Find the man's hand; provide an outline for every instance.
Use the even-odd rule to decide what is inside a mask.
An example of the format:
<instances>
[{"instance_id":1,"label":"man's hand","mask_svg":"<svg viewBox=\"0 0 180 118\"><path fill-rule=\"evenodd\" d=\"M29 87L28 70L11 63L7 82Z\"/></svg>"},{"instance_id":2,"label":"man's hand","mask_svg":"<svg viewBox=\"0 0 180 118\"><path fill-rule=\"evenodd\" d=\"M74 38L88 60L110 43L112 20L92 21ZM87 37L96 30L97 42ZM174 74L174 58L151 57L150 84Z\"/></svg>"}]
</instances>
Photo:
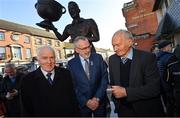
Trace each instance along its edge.
<instances>
[{"instance_id":1,"label":"man's hand","mask_svg":"<svg viewBox=\"0 0 180 118\"><path fill-rule=\"evenodd\" d=\"M117 98L122 98L127 96L127 94L125 88L120 86L112 86L112 94Z\"/></svg>"},{"instance_id":2,"label":"man's hand","mask_svg":"<svg viewBox=\"0 0 180 118\"><path fill-rule=\"evenodd\" d=\"M13 97L18 95L18 90L14 89L12 91L8 92L7 92L6 96L5 96L7 100L9 100L13 99Z\"/></svg>"},{"instance_id":3,"label":"man's hand","mask_svg":"<svg viewBox=\"0 0 180 118\"><path fill-rule=\"evenodd\" d=\"M92 97L94 98L88 100L86 104L87 107L94 111L95 110L99 107L99 101L96 97Z\"/></svg>"}]
</instances>

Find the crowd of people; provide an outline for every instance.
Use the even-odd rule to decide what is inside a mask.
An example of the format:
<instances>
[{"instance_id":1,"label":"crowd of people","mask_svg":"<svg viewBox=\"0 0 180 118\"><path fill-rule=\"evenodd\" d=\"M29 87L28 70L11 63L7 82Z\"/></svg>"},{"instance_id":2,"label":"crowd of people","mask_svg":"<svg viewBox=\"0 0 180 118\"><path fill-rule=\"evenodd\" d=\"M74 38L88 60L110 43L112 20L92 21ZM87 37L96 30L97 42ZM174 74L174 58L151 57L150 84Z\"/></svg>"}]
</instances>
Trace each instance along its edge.
<instances>
[{"instance_id":1,"label":"crowd of people","mask_svg":"<svg viewBox=\"0 0 180 118\"><path fill-rule=\"evenodd\" d=\"M26 73L17 72L15 64L11 63L6 63L4 71L5 75L0 78L0 115L7 117L54 117L107 117L108 112L107 109L107 105L109 105L109 100L107 96L107 91L110 91L112 94L111 98L115 106L114 112L118 114L118 117L143 116L149 117L154 116L158 117L169 116L180 116L180 70L180 46L177 46L172 53L172 42L165 40L160 41L157 46L158 50L150 52L147 52L136 49L133 45L133 36L129 31L123 30L119 30L112 36L112 44L115 54L111 55L107 64L105 60L104 61L101 55L91 51L92 46L87 36L77 36L73 42L76 54L68 63L67 68L59 67L56 66L56 56L53 48L49 46L43 46L38 49L37 54L37 60L40 66L34 71Z\"/></svg>"}]
</instances>

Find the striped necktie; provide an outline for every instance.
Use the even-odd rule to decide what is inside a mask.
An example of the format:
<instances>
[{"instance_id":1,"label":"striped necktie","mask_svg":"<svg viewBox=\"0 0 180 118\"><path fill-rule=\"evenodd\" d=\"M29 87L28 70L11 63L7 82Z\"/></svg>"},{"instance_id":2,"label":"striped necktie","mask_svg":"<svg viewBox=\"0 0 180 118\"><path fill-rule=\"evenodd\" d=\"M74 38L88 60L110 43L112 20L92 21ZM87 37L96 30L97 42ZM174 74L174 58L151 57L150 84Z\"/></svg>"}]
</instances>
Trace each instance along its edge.
<instances>
[{"instance_id":1,"label":"striped necktie","mask_svg":"<svg viewBox=\"0 0 180 118\"><path fill-rule=\"evenodd\" d=\"M128 60L128 58L124 57L121 58L123 64L125 64Z\"/></svg>"},{"instance_id":2,"label":"striped necktie","mask_svg":"<svg viewBox=\"0 0 180 118\"><path fill-rule=\"evenodd\" d=\"M85 72L88 78L89 80L90 78L89 65L89 63L87 59L84 59L85 63Z\"/></svg>"},{"instance_id":3,"label":"striped necktie","mask_svg":"<svg viewBox=\"0 0 180 118\"><path fill-rule=\"evenodd\" d=\"M52 85L53 82L51 78L52 73L47 73L47 75L46 75L48 80L51 85Z\"/></svg>"}]
</instances>

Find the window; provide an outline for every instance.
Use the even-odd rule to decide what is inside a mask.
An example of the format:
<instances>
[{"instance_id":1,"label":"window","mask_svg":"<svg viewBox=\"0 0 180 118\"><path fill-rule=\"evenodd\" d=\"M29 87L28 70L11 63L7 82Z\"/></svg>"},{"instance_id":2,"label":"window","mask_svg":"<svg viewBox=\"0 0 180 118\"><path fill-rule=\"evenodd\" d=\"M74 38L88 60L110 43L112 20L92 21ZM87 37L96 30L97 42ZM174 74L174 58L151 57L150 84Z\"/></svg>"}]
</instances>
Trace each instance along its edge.
<instances>
[{"instance_id":1,"label":"window","mask_svg":"<svg viewBox=\"0 0 180 118\"><path fill-rule=\"evenodd\" d=\"M31 58L31 50L32 49L28 48L26 50L26 58Z\"/></svg>"},{"instance_id":2,"label":"window","mask_svg":"<svg viewBox=\"0 0 180 118\"><path fill-rule=\"evenodd\" d=\"M60 41L56 41L55 46L60 46Z\"/></svg>"},{"instance_id":3,"label":"window","mask_svg":"<svg viewBox=\"0 0 180 118\"><path fill-rule=\"evenodd\" d=\"M25 43L29 44L30 42L30 37L29 36L25 36L24 39L24 43Z\"/></svg>"},{"instance_id":4,"label":"window","mask_svg":"<svg viewBox=\"0 0 180 118\"><path fill-rule=\"evenodd\" d=\"M4 32L0 32L0 40L4 40L5 39L5 35Z\"/></svg>"},{"instance_id":5,"label":"window","mask_svg":"<svg viewBox=\"0 0 180 118\"><path fill-rule=\"evenodd\" d=\"M35 44L40 45L42 44L42 39L40 38L36 38L36 40Z\"/></svg>"},{"instance_id":6,"label":"window","mask_svg":"<svg viewBox=\"0 0 180 118\"><path fill-rule=\"evenodd\" d=\"M13 59L22 59L21 47L13 47Z\"/></svg>"},{"instance_id":7,"label":"window","mask_svg":"<svg viewBox=\"0 0 180 118\"><path fill-rule=\"evenodd\" d=\"M51 40L47 40L47 44L50 45L52 45L52 41Z\"/></svg>"},{"instance_id":8,"label":"window","mask_svg":"<svg viewBox=\"0 0 180 118\"><path fill-rule=\"evenodd\" d=\"M18 41L19 39L19 35L17 34L13 34L12 37L13 40Z\"/></svg>"},{"instance_id":9,"label":"window","mask_svg":"<svg viewBox=\"0 0 180 118\"><path fill-rule=\"evenodd\" d=\"M0 60L5 60L6 58L6 52L5 47L0 47Z\"/></svg>"}]
</instances>

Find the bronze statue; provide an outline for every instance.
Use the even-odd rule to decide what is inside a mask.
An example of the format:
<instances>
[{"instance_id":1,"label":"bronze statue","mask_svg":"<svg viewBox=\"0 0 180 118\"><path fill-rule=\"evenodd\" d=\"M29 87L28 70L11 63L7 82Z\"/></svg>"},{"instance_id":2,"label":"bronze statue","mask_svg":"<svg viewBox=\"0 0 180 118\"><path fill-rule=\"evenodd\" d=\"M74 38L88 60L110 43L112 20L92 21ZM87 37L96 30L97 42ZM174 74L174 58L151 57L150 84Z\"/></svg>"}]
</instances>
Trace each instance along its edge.
<instances>
[{"instance_id":1,"label":"bronze statue","mask_svg":"<svg viewBox=\"0 0 180 118\"><path fill-rule=\"evenodd\" d=\"M78 36L85 36L89 38L90 43L92 46L92 52L95 52L95 49L92 43L92 42L96 42L100 40L99 35L98 27L97 26L96 22L92 19L85 19L80 17L80 10L78 4L76 2L70 1L68 4L68 9L69 13L73 20L72 23L67 25L64 30L62 36L52 24L52 27L49 29L53 30L53 31L57 37L60 41L64 41L65 40L70 36L71 38L70 42L74 42L72 41Z\"/></svg>"}]
</instances>

